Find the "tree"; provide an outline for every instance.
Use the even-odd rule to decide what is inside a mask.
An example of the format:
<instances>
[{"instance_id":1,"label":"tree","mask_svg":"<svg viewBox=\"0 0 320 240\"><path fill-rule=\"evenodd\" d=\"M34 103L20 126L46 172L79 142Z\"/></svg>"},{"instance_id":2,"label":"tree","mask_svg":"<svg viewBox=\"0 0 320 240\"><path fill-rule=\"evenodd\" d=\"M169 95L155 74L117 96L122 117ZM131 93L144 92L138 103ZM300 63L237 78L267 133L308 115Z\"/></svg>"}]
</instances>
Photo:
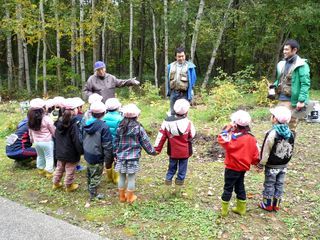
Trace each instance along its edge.
<instances>
[{"instance_id":1,"label":"tree","mask_svg":"<svg viewBox=\"0 0 320 240\"><path fill-rule=\"evenodd\" d=\"M133 76L133 48L132 44L133 32L133 5L132 0L130 0L130 26L129 39L129 43L130 59L129 63L130 67L130 70L129 75L130 73L130 78L134 77Z\"/></svg>"},{"instance_id":2,"label":"tree","mask_svg":"<svg viewBox=\"0 0 320 240\"><path fill-rule=\"evenodd\" d=\"M168 63L168 28L167 17L168 5L168 1L166 0L164 0L164 46L165 64L165 97L168 90L168 80L169 82L168 75L168 67L167 69Z\"/></svg>"},{"instance_id":3,"label":"tree","mask_svg":"<svg viewBox=\"0 0 320 240\"><path fill-rule=\"evenodd\" d=\"M57 65L56 70L57 68L57 75L58 83L60 86L62 77L61 74L61 62L60 64L61 55L60 38L61 34L60 29L59 16L58 7L59 5L58 0L54 0L54 4L56 27L56 49Z\"/></svg>"},{"instance_id":4,"label":"tree","mask_svg":"<svg viewBox=\"0 0 320 240\"><path fill-rule=\"evenodd\" d=\"M7 59L7 64L8 68L7 75L7 80L8 90L10 91L12 87L13 83L13 63L12 46L12 42L11 40L12 34L10 30L7 30L6 35L6 41ZM9 7L6 3L5 6L5 17L8 22L10 21L10 12Z\"/></svg>"},{"instance_id":5,"label":"tree","mask_svg":"<svg viewBox=\"0 0 320 240\"><path fill-rule=\"evenodd\" d=\"M70 51L71 59L71 69L72 73L71 78L71 83L74 87L76 84L75 80L76 68L76 38L77 34L76 25L76 10L77 12L76 5L76 0L72 0L71 7L72 7L71 20L71 47Z\"/></svg>"},{"instance_id":6,"label":"tree","mask_svg":"<svg viewBox=\"0 0 320 240\"><path fill-rule=\"evenodd\" d=\"M46 77L47 73L46 66L46 56L47 52L46 37L46 33L45 20L44 11L43 0L40 0L39 5L41 19L42 33L43 51L42 65L43 71L43 95L46 96L47 96L47 81Z\"/></svg>"},{"instance_id":7,"label":"tree","mask_svg":"<svg viewBox=\"0 0 320 240\"><path fill-rule=\"evenodd\" d=\"M84 21L84 1L82 0L80 0L80 61L81 77L82 89L84 86L86 81L85 66L84 46L84 31L83 27Z\"/></svg>"},{"instance_id":8,"label":"tree","mask_svg":"<svg viewBox=\"0 0 320 240\"><path fill-rule=\"evenodd\" d=\"M156 23L155 14L153 9L151 9L152 17L152 23L153 29L152 27L153 33L153 44L154 48L153 52L154 60L154 77L155 85L158 89L158 85L157 70L157 46L156 29Z\"/></svg>"},{"instance_id":9,"label":"tree","mask_svg":"<svg viewBox=\"0 0 320 240\"><path fill-rule=\"evenodd\" d=\"M17 36L18 54L18 65L19 63L18 72L18 85L19 89L22 89L24 84L24 77L23 79L24 73L24 62L23 49L22 36L21 31L23 27L22 26L22 8L20 3L19 2L16 6L16 16L18 24L20 25L18 29Z\"/></svg>"}]
</instances>

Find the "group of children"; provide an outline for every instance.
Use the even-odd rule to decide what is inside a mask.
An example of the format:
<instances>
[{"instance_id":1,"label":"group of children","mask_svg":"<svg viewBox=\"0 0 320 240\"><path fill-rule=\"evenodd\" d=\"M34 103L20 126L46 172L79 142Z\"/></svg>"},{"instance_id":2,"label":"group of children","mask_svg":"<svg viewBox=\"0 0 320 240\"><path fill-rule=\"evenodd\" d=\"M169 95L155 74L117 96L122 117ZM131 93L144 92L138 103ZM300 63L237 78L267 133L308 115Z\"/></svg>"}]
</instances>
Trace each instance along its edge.
<instances>
[{"instance_id":1,"label":"group of children","mask_svg":"<svg viewBox=\"0 0 320 240\"><path fill-rule=\"evenodd\" d=\"M119 196L119 201L132 203L138 198L135 194L135 178L140 166L139 161L141 154L142 148L150 155L156 155L160 153L166 141L168 140L167 153L169 157L169 164L165 180L165 185L172 185L172 181L176 173L175 183L177 187L184 185L189 158L192 154L192 141L196 132L194 125L188 118L189 102L184 99L177 100L174 105L174 114L166 118L162 123L154 145L151 144L148 136L142 125L137 121L141 111L135 104L129 104L121 108L119 100L115 98L110 98L103 104L101 96L95 93L89 96L90 109L82 114L82 106L84 102L79 98L64 99L60 97L45 101L39 98L31 100L28 115L28 123L31 141L35 143L37 154L37 166L39 173L49 178L53 177L53 189L58 189L63 187L61 180L65 172L64 183L67 193L76 190L79 186L74 182L75 176L75 170L82 154L87 163L87 178L90 200L104 198L103 194L97 192L105 168L106 170L107 181L118 184ZM246 171L250 170L250 165L254 165L259 173L265 167L265 176L263 200L258 207L268 211L278 211L283 191L283 187L287 164L291 159L294 143L294 136L287 125L291 117L291 111L284 107L277 107L271 110L273 127L266 135L260 153L256 139L250 132L251 117L247 112L240 110L232 114L231 123L224 127L222 131L218 136L218 141L226 152L225 161L224 190L222 196L222 203L221 216L227 216L229 212L229 203L234 189L238 204L231 210L241 215L246 214L246 195L244 181ZM54 158L57 159L56 167L54 172Z\"/></svg>"},{"instance_id":2,"label":"group of children","mask_svg":"<svg viewBox=\"0 0 320 240\"><path fill-rule=\"evenodd\" d=\"M268 211L279 211L281 199L283 194L285 176L287 169L287 165L292 156L294 144L294 135L290 130L288 124L291 118L291 111L282 105L269 110L271 115L272 128L266 133L260 153L255 137L251 134L250 129L251 118L248 112L240 110L231 115L231 124L227 125L218 136L218 142L225 150L226 155L225 158L224 191L221 197L222 201L221 215L224 217L229 214L229 203L234 190L236 194L236 205L231 211L244 216L246 212L246 194L244 182L245 173L250 169L250 165L254 165L257 171L260 172L265 168L265 175L263 195L263 200L257 205L262 209Z\"/></svg>"}]
</instances>

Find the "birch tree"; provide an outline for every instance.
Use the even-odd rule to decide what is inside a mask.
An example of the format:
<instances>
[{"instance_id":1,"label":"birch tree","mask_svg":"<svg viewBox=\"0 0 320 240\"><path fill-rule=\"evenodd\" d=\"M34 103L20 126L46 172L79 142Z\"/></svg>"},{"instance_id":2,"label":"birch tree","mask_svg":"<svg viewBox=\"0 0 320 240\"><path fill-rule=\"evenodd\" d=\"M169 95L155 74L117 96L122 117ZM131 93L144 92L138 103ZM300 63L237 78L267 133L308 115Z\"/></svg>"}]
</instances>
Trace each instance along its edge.
<instances>
[{"instance_id":1,"label":"birch tree","mask_svg":"<svg viewBox=\"0 0 320 240\"><path fill-rule=\"evenodd\" d=\"M81 77L82 89L84 86L86 81L85 66L84 49L84 31L83 27L84 15L84 0L80 0L80 61Z\"/></svg>"},{"instance_id":2,"label":"birch tree","mask_svg":"<svg viewBox=\"0 0 320 240\"><path fill-rule=\"evenodd\" d=\"M47 52L46 37L46 33L45 20L44 11L43 0L40 0L39 5L40 14L41 18L42 34L43 52L42 62L43 74L43 95L46 96L47 96L47 86L46 73L47 75L46 68L46 56Z\"/></svg>"},{"instance_id":3,"label":"birch tree","mask_svg":"<svg viewBox=\"0 0 320 240\"><path fill-rule=\"evenodd\" d=\"M59 4L58 0L54 0L54 7L55 11L54 12L55 16L56 28L56 50L57 64L56 68L57 72L57 77L59 86L60 86L62 77L61 74L61 65L60 61L61 57L60 37L61 37L60 26L59 19L58 4Z\"/></svg>"},{"instance_id":4,"label":"birch tree","mask_svg":"<svg viewBox=\"0 0 320 240\"><path fill-rule=\"evenodd\" d=\"M30 80L29 67L29 63L28 54L27 43L25 39L23 37L22 44L23 48L24 64L25 75L27 90L30 95L31 92Z\"/></svg>"},{"instance_id":5,"label":"birch tree","mask_svg":"<svg viewBox=\"0 0 320 240\"><path fill-rule=\"evenodd\" d=\"M36 60L35 76L35 90L38 91L38 83L39 67L40 52L41 42L41 41L40 38L37 44Z\"/></svg>"},{"instance_id":6,"label":"birch tree","mask_svg":"<svg viewBox=\"0 0 320 240\"><path fill-rule=\"evenodd\" d=\"M168 91L168 66L167 68L168 64L168 28L167 19L168 1L166 0L164 0L164 33L165 37L164 41L165 41L164 45L165 50L164 48L165 54L164 52L165 58L165 97Z\"/></svg>"},{"instance_id":7,"label":"birch tree","mask_svg":"<svg viewBox=\"0 0 320 240\"><path fill-rule=\"evenodd\" d=\"M11 30L7 29L9 30L6 33L6 50L7 50L6 54L7 68L8 66L7 77L7 82L8 90L10 91L12 87L13 81L13 64L12 45L11 35L12 36ZM8 6L6 3L5 8L5 13L6 11L5 17L8 22L10 21L10 11Z\"/></svg>"},{"instance_id":8,"label":"birch tree","mask_svg":"<svg viewBox=\"0 0 320 240\"><path fill-rule=\"evenodd\" d=\"M156 88L158 88L158 84L157 71L158 73L157 64L157 46L156 29L156 22L154 10L152 9L151 11L152 15L153 37L153 43L154 49L153 53L154 59L154 79Z\"/></svg>"},{"instance_id":9,"label":"birch tree","mask_svg":"<svg viewBox=\"0 0 320 240\"><path fill-rule=\"evenodd\" d=\"M188 20L188 12L189 2L188 0L184 0L184 7L183 14L182 31L182 38L181 45L184 49L186 46L186 41Z\"/></svg>"},{"instance_id":10,"label":"birch tree","mask_svg":"<svg viewBox=\"0 0 320 240\"><path fill-rule=\"evenodd\" d=\"M20 3L17 3L16 8L16 16L18 23L17 31L17 36L18 54L18 85L19 89L22 89L24 84L24 78L23 80L24 72L24 62L23 49L22 36L21 32L23 28L22 25L21 20L22 22L22 8Z\"/></svg>"},{"instance_id":11,"label":"birch tree","mask_svg":"<svg viewBox=\"0 0 320 240\"><path fill-rule=\"evenodd\" d=\"M191 58L190 59L191 62L194 62L194 58L197 42L198 35L200 26L201 20L202 17L205 4L204 0L200 0L198 11L195 24L192 40L190 54Z\"/></svg>"},{"instance_id":12,"label":"birch tree","mask_svg":"<svg viewBox=\"0 0 320 240\"><path fill-rule=\"evenodd\" d=\"M91 0L92 22L92 42L93 58L93 65L97 60L97 48L96 31L96 26L97 22L96 24L95 9L96 11L95 4L95 0Z\"/></svg>"},{"instance_id":13,"label":"birch tree","mask_svg":"<svg viewBox=\"0 0 320 240\"><path fill-rule=\"evenodd\" d=\"M141 82L142 80L143 70L145 58L145 30L146 26L145 9L145 0L142 0L141 5L141 12L142 18L141 16L141 21L140 26L141 24L140 41L140 48L139 63L139 67L138 78Z\"/></svg>"},{"instance_id":14,"label":"birch tree","mask_svg":"<svg viewBox=\"0 0 320 240\"><path fill-rule=\"evenodd\" d=\"M206 87L215 61L217 53L217 51L221 43L221 41L224 31L226 27L228 15L230 9L233 3L233 0L230 0L228 6L227 10L224 14L221 26L220 27L218 35L213 47L213 48L209 65L208 66L204 80L202 84L202 88L204 88Z\"/></svg>"},{"instance_id":15,"label":"birch tree","mask_svg":"<svg viewBox=\"0 0 320 240\"><path fill-rule=\"evenodd\" d=\"M76 34L77 36L76 27L76 0L72 0L71 7L72 7L71 20L71 47L70 51L71 57L71 66L72 74L71 79L71 83L74 87L76 85L75 83L76 65L76 50L75 52L76 46Z\"/></svg>"},{"instance_id":16,"label":"birch tree","mask_svg":"<svg viewBox=\"0 0 320 240\"><path fill-rule=\"evenodd\" d=\"M129 42L130 59L130 78L134 77L133 76L133 49L132 45L133 33L133 5L132 0L130 0L130 25Z\"/></svg>"},{"instance_id":17,"label":"birch tree","mask_svg":"<svg viewBox=\"0 0 320 240\"><path fill-rule=\"evenodd\" d=\"M104 64L107 64L106 57L106 43L105 45L106 39L106 34L107 18L107 14L105 14L104 17L102 32L102 47L101 45L102 51L102 61L106 63Z\"/></svg>"}]
</instances>

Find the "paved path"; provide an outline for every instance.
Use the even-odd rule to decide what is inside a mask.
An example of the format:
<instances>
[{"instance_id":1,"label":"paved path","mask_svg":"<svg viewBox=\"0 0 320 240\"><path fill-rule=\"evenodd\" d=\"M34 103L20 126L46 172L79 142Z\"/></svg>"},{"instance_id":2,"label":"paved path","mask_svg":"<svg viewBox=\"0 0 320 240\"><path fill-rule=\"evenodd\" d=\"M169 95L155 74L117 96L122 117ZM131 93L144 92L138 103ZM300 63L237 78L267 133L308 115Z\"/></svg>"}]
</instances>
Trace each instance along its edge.
<instances>
[{"instance_id":1,"label":"paved path","mask_svg":"<svg viewBox=\"0 0 320 240\"><path fill-rule=\"evenodd\" d=\"M98 235L90 232L79 227L77 227L66 222L35 211L16 203L1 197L0 198L0 240L59 240L63 239L68 240L100 240L105 239Z\"/></svg>"}]
</instances>

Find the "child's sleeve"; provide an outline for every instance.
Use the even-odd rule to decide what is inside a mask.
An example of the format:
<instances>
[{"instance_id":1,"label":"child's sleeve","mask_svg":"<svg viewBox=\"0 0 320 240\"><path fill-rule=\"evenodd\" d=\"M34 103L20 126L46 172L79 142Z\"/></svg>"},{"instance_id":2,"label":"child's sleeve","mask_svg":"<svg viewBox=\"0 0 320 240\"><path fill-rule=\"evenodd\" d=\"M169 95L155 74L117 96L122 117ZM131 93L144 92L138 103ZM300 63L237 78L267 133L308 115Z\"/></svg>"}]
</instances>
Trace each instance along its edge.
<instances>
[{"instance_id":1,"label":"child's sleeve","mask_svg":"<svg viewBox=\"0 0 320 240\"><path fill-rule=\"evenodd\" d=\"M166 128L165 127L164 122L163 122L159 130L155 143L154 147L157 152L161 152L164 144L166 142L167 138Z\"/></svg>"},{"instance_id":2,"label":"child's sleeve","mask_svg":"<svg viewBox=\"0 0 320 240\"><path fill-rule=\"evenodd\" d=\"M275 136L276 132L274 130L265 136L265 137L262 148L260 155L261 157L260 164L262 165L266 165L267 162L271 152L273 146L275 141Z\"/></svg>"},{"instance_id":3,"label":"child's sleeve","mask_svg":"<svg viewBox=\"0 0 320 240\"><path fill-rule=\"evenodd\" d=\"M140 131L139 140L140 144L149 155L156 155L156 152L154 148L150 142L150 140L148 136L143 127L140 126Z\"/></svg>"}]
</instances>

